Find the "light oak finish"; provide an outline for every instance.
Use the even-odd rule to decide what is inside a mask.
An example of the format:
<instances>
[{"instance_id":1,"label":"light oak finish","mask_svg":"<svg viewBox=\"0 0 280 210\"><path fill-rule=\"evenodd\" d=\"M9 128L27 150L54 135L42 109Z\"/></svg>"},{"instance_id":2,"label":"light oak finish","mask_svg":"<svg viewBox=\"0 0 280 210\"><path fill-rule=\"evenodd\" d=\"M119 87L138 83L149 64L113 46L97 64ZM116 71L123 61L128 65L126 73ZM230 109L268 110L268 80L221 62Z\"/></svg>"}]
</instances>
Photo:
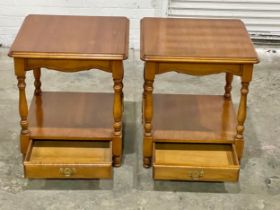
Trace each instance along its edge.
<instances>
[{"instance_id":1,"label":"light oak finish","mask_svg":"<svg viewBox=\"0 0 280 210\"><path fill-rule=\"evenodd\" d=\"M35 81L34 82L35 89L34 91L34 95L38 96L41 95L41 79L40 81L41 73L41 69L39 68L34 68L33 73Z\"/></svg>"},{"instance_id":2,"label":"light oak finish","mask_svg":"<svg viewBox=\"0 0 280 210\"><path fill-rule=\"evenodd\" d=\"M165 180L177 180L214 181L237 181L239 176L239 164L234 146L229 144L225 145L221 144L185 144L179 143L175 144L165 143L155 143L154 150L153 173L154 179Z\"/></svg>"},{"instance_id":3,"label":"light oak finish","mask_svg":"<svg viewBox=\"0 0 280 210\"><path fill-rule=\"evenodd\" d=\"M246 103L249 83L252 79L253 65L259 61L253 45L243 23L239 20L226 20L179 18L142 18L141 23L141 58L145 63L144 71L143 114L144 137L143 142L143 165L147 168L153 165L152 161L154 157L153 144L160 142L170 143L179 142L186 144L193 143L201 143L203 147L207 147L211 144L215 144L218 148L220 144L226 144L233 147L239 160L242 158L244 143L244 125L246 118ZM164 94L153 95L153 86L156 75L170 72L172 71L197 76L224 73L226 82L224 94L219 96L172 95ZM169 174L164 178L190 180L178 174L185 172L175 167L170 158L170 164L166 163L164 167L157 168L157 174L154 167L154 177L159 179L162 174ZM241 96L237 116L233 108L231 97L232 81L234 76L241 76ZM228 174L228 170L212 170L211 178L204 179L206 181L237 181L239 171L235 169ZM195 158L189 156L191 161L196 162Z\"/></svg>"},{"instance_id":4,"label":"light oak finish","mask_svg":"<svg viewBox=\"0 0 280 210\"><path fill-rule=\"evenodd\" d=\"M236 116L232 102L230 100L226 100L223 96L199 95L168 94L167 94L154 94L153 99L154 103L154 111L152 126L154 131L153 134L153 140L157 142L167 142L171 141L174 142L219 143L234 143L234 138L236 134Z\"/></svg>"},{"instance_id":5,"label":"light oak finish","mask_svg":"<svg viewBox=\"0 0 280 210\"><path fill-rule=\"evenodd\" d=\"M232 88L233 74L231 73L226 73L226 79L225 92L224 97L227 99L231 99L231 92Z\"/></svg>"},{"instance_id":6,"label":"light oak finish","mask_svg":"<svg viewBox=\"0 0 280 210\"><path fill-rule=\"evenodd\" d=\"M110 141L105 142L89 141L66 141L34 140L30 143L24 164L25 176L29 178L104 178L112 178L112 150Z\"/></svg>"},{"instance_id":7,"label":"light oak finish","mask_svg":"<svg viewBox=\"0 0 280 210\"><path fill-rule=\"evenodd\" d=\"M120 60L126 59L128 55L128 32L129 22L127 18L123 17L112 17L90 16L71 16L49 15L28 15L25 19L19 32L11 48L9 55L13 57L30 58L39 58L82 59Z\"/></svg>"},{"instance_id":8,"label":"light oak finish","mask_svg":"<svg viewBox=\"0 0 280 210\"><path fill-rule=\"evenodd\" d=\"M128 32L129 22L127 18L123 17L66 16L52 15L29 15L25 19L19 32L10 50L9 55L14 58L15 72L18 80L19 96L19 107L21 131L21 152L25 155L32 139L46 139L70 141L77 140L108 141L112 142L111 152L114 166L120 166L122 155L122 137L123 85L122 81L124 72L123 65L123 60L127 58L128 54ZM114 94L70 93L56 93L45 92L41 90L41 68L45 68L65 72L74 72L94 69L98 69L110 73L114 82L113 90ZM25 80L26 72L33 70L35 91L33 99L29 110L25 92ZM84 178L98 178L98 172L94 175L85 172ZM54 178L55 174L47 174L46 170L44 177ZM100 178L105 177L101 173Z\"/></svg>"},{"instance_id":9,"label":"light oak finish","mask_svg":"<svg viewBox=\"0 0 280 210\"><path fill-rule=\"evenodd\" d=\"M163 18L143 18L141 21L141 59L147 61L160 61L164 62L168 61L181 62L192 62L201 63L205 62L222 63L257 63L258 59L255 50L249 37L244 24L239 20L207 19Z\"/></svg>"},{"instance_id":10,"label":"light oak finish","mask_svg":"<svg viewBox=\"0 0 280 210\"><path fill-rule=\"evenodd\" d=\"M114 94L110 93L96 93L62 92L42 92L41 95L33 98L31 103L29 116L28 116L30 135L31 139L57 139L80 140L112 140L113 134L113 124L114 120L111 111L113 107Z\"/></svg>"}]
</instances>

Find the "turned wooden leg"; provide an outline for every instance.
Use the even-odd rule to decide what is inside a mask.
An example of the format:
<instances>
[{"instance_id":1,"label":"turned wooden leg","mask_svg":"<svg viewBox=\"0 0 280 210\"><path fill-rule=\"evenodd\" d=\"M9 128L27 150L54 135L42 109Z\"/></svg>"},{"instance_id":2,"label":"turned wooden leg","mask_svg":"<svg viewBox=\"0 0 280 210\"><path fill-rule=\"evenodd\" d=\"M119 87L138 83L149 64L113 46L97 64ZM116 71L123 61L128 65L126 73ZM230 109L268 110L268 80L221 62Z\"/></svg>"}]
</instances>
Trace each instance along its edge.
<instances>
[{"instance_id":1,"label":"turned wooden leg","mask_svg":"<svg viewBox=\"0 0 280 210\"><path fill-rule=\"evenodd\" d=\"M144 124L144 120L145 122L144 117L144 113L145 99L145 83L144 81L143 88L142 98L141 111L142 111L141 114L141 122L143 126ZM144 73L143 78L145 78L145 74Z\"/></svg>"},{"instance_id":2,"label":"turned wooden leg","mask_svg":"<svg viewBox=\"0 0 280 210\"><path fill-rule=\"evenodd\" d=\"M122 90L121 94L122 108L122 112L124 112L124 95ZM123 82L121 82L121 86L123 87Z\"/></svg>"},{"instance_id":3,"label":"turned wooden leg","mask_svg":"<svg viewBox=\"0 0 280 210\"><path fill-rule=\"evenodd\" d=\"M247 98L247 97L249 90L249 84L252 79L253 68L253 64L246 64L242 66L242 73L241 80L242 78L241 88L240 92L241 92L240 102L239 105L237 117L237 123L235 140L235 144L238 157L239 160L241 160L243 154L244 144L244 135L243 137L244 129L244 125L246 118Z\"/></svg>"},{"instance_id":4,"label":"turned wooden leg","mask_svg":"<svg viewBox=\"0 0 280 210\"><path fill-rule=\"evenodd\" d=\"M144 130L143 151L143 165L146 169L147 168L151 166L152 154L152 146L153 142L152 133L152 127L153 107L153 85L155 74L155 65L150 64L146 62L144 73L144 85L143 102L144 122Z\"/></svg>"},{"instance_id":5,"label":"turned wooden leg","mask_svg":"<svg viewBox=\"0 0 280 210\"><path fill-rule=\"evenodd\" d=\"M112 67L113 65L112 74L113 72L114 88L114 104L113 109L114 123L113 128L114 126L114 134L112 142L113 152L113 165L118 168L121 164L122 152L122 122L123 102L123 91L122 93L123 85L122 81L123 79L123 65L122 61L114 61Z\"/></svg>"},{"instance_id":6,"label":"turned wooden leg","mask_svg":"<svg viewBox=\"0 0 280 210\"><path fill-rule=\"evenodd\" d=\"M144 90L143 92L142 98L141 109L141 120L142 126L144 123L144 105L145 101L144 94Z\"/></svg>"},{"instance_id":7,"label":"turned wooden leg","mask_svg":"<svg viewBox=\"0 0 280 210\"><path fill-rule=\"evenodd\" d=\"M28 129L28 123L27 119L28 113L28 108L26 96L25 91L26 84L25 81L25 76L17 76L19 93L19 111L21 119L20 121L21 129L20 141L21 143L21 152L24 154L26 154L29 142L29 135L30 133Z\"/></svg>"},{"instance_id":8,"label":"turned wooden leg","mask_svg":"<svg viewBox=\"0 0 280 210\"><path fill-rule=\"evenodd\" d=\"M41 95L41 83L40 79L41 75L41 69L39 68L35 69L33 71L34 79L35 77L34 86L35 86L34 95L39 96L37 95Z\"/></svg>"},{"instance_id":9,"label":"turned wooden leg","mask_svg":"<svg viewBox=\"0 0 280 210\"><path fill-rule=\"evenodd\" d=\"M227 99L231 99L231 92L232 88L233 74L231 73L226 73L226 79L225 92L224 97Z\"/></svg>"},{"instance_id":10,"label":"turned wooden leg","mask_svg":"<svg viewBox=\"0 0 280 210\"><path fill-rule=\"evenodd\" d=\"M28 113L28 107L25 90L26 85L25 80L25 74L26 76L24 60L22 59L15 59L15 71L17 78L18 82L19 96L19 112L21 120L20 121L21 130L20 137L21 151L24 155L26 154L29 143L29 138L30 132L28 128L28 123L27 119Z\"/></svg>"},{"instance_id":11,"label":"turned wooden leg","mask_svg":"<svg viewBox=\"0 0 280 210\"><path fill-rule=\"evenodd\" d=\"M244 143L244 138L243 134L244 130L244 123L246 119L246 114L247 98L249 82L242 82L241 93L240 103L239 106L237 118L238 124L236 129L237 131L237 133L235 137L235 141L237 153L239 160L241 159L243 153Z\"/></svg>"},{"instance_id":12,"label":"turned wooden leg","mask_svg":"<svg viewBox=\"0 0 280 210\"><path fill-rule=\"evenodd\" d=\"M35 81L34 82L35 89L34 92L34 96L40 96L41 94L41 80L40 82L41 74L41 69L39 68L35 68L37 69L33 69L33 73ZM35 98L36 108L36 115L37 125L41 127L43 124L43 116L42 103L42 99L41 97L37 97Z\"/></svg>"}]
</instances>

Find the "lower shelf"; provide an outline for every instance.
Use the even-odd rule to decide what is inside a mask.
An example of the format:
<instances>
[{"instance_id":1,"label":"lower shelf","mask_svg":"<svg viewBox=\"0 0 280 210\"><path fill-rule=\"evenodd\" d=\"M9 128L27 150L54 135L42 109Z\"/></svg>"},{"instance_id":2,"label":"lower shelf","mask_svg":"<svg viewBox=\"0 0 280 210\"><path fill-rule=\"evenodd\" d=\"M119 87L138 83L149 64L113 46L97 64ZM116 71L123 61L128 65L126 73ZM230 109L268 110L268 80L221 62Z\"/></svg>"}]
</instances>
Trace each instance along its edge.
<instances>
[{"instance_id":1,"label":"lower shelf","mask_svg":"<svg viewBox=\"0 0 280 210\"><path fill-rule=\"evenodd\" d=\"M33 140L30 143L24 163L25 178L61 178L63 179L68 178L72 179L77 178L87 179L108 178L112 178L112 151L111 142L107 141L75 141L73 140L69 141Z\"/></svg>"},{"instance_id":2,"label":"lower shelf","mask_svg":"<svg viewBox=\"0 0 280 210\"><path fill-rule=\"evenodd\" d=\"M231 100L223 98L225 96L213 95L195 95L173 94L154 94L153 99L154 99L153 108L153 140L157 142L164 142L207 143L233 143L236 132L236 114Z\"/></svg>"},{"instance_id":3,"label":"lower shelf","mask_svg":"<svg viewBox=\"0 0 280 210\"><path fill-rule=\"evenodd\" d=\"M235 146L230 144L203 144L181 143L154 143L153 177L157 180L169 180L214 181L238 181L240 168L235 149Z\"/></svg>"},{"instance_id":4,"label":"lower shelf","mask_svg":"<svg viewBox=\"0 0 280 210\"><path fill-rule=\"evenodd\" d=\"M114 124L113 115L114 95L111 93L91 93L69 92L42 92L41 96L34 96L29 110L28 119L31 139L45 139L78 140L112 140L113 134L113 122Z\"/></svg>"}]
</instances>

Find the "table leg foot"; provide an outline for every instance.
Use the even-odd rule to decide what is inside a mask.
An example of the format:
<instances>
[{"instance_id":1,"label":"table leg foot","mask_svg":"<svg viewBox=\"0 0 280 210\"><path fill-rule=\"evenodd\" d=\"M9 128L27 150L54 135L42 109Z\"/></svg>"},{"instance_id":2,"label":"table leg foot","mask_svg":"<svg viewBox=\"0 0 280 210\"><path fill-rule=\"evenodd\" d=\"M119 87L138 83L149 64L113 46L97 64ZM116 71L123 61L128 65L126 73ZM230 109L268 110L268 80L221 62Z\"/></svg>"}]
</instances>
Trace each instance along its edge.
<instances>
[{"instance_id":1,"label":"table leg foot","mask_svg":"<svg viewBox=\"0 0 280 210\"><path fill-rule=\"evenodd\" d=\"M151 158L147 157L146 156L143 160L143 167L146 168L150 168L151 166Z\"/></svg>"},{"instance_id":2,"label":"table leg foot","mask_svg":"<svg viewBox=\"0 0 280 210\"><path fill-rule=\"evenodd\" d=\"M113 159L113 166L116 167L120 167L121 165L121 157L119 156L114 156Z\"/></svg>"},{"instance_id":3,"label":"table leg foot","mask_svg":"<svg viewBox=\"0 0 280 210\"><path fill-rule=\"evenodd\" d=\"M25 155L27 152L27 151L29 144L30 140L29 136L25 135L22 135L21 133L20 138L20 143L21 153Z\"/></svg>"},{"instance_id":4,"label":"table leg foot","mask_svg":"<svg viewBox=\"0 0 280 210\"><path fill-rule=\"evenodd\" d=\"M236 150L239 161L242 159L243 152L244 148L244 140L242 139L237 139L235 142Z\"/></svg>"}]
</instances>

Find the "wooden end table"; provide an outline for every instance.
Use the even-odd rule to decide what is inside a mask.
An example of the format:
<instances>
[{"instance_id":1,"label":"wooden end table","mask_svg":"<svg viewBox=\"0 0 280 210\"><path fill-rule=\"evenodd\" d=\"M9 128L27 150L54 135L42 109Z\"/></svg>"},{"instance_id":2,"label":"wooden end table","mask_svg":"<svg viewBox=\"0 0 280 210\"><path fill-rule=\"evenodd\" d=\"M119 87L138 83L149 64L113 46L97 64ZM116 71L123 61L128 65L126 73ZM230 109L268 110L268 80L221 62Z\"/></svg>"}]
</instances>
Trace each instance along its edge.
<instances>
[{"instance_id":1,"label":"wooden end table","mask_svg":"<svg viewBox=\"0 0 280 210\"><path fill-rule=\"evenodd\" d=\"M123 17L64 16L46 15L28 15L25 20L10 50L9 55L14 58L15 72L18 80L19 96L19 107L21 131L20 137L21 151L25 157L24 164L25 176L29 178L112 178L112 158L114 166L120 166L122 154L122 140L123 82L123 61L128 57L128 19ZM45 68L65 72L74 72L92 69L98 69L112 74L114 82L114 94L106 93L82 93L60 92L47 92L41 91L40 68ZM28 70L33 70L35 81L35 91L29 110L25 90L25 75Z\"/></svg>"},{"instance_id":2,"label":"wooden end table","mask_svg":"<svg viewBox=\"0 0 280 210\"><path fill-rule=\"evenodd\" d=\"M144 78L143 108L144 140L143 150L144 162L144 167L153 166L153 175L155 179L218 181L237 181L239 173L239 161L242 156L244 141L243 133L246 116L246 104L249 84L252 78L253 64L258 63L257 55L243 23L239 20L180 19L176 18L144 18L141 22L141 59L145 61ZM205 95L153 94L153 83L156 75L172 71L198 76L221 73L226 73L225 95L217 95L213 96ZM235 113L231 99L231 85L234 75L241 77L241 97L237 117Z\"/></svg>"}]
</instances>

